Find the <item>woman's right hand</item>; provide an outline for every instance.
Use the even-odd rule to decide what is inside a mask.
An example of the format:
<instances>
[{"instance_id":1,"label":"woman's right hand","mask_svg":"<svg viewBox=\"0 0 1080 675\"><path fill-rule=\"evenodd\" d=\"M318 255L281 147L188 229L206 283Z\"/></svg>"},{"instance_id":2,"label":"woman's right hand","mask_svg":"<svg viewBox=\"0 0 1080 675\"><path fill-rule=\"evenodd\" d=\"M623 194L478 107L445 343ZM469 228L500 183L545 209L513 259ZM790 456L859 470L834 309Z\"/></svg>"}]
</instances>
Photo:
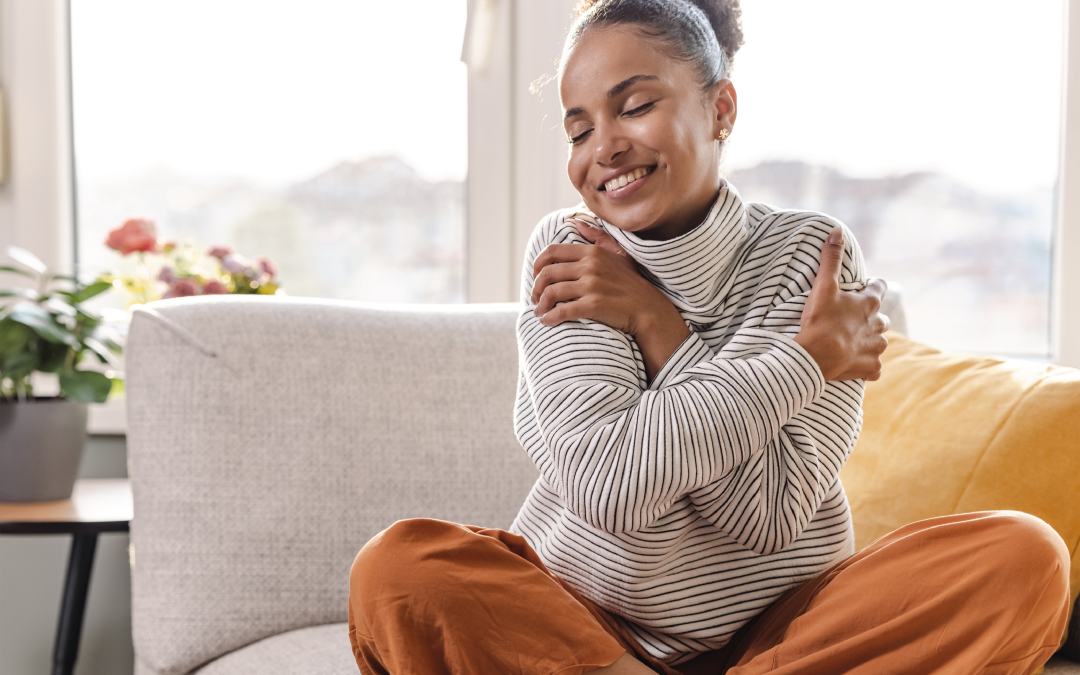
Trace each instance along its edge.
<instances>
[{"instance_id":1,"label":"woman's right hand","mask_svg":"<svg viewBox=\"0 0 1080 675\"><path fill-rule=\"evenodd\" d=\"M830 234L822 248L819 270L803 310L799 334L793 339L813 357L827 381L860 379L878 380L881 373L881 355L889 344L883 333L889 328L889 319L878 311L888 286L882 279L870 279L862 291L841 291L840 277L844 248L843 231L838 226Z\"/></svg>"}]
</instances>

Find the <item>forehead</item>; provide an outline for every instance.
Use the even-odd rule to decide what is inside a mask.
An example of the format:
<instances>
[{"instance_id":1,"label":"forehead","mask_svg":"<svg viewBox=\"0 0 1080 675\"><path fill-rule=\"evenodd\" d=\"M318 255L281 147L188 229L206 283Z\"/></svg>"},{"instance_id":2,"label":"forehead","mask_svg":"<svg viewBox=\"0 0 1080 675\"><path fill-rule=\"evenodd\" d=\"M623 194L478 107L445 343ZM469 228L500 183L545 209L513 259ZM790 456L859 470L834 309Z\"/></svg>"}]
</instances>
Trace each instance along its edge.
<instances>
[{"instance_id":1,"label":"forehead","mask_svg":"<svg viewBox=\"0 0 1080 675\"><path fill-rule=\"evenodd\" d=\"M670 58L660 50L655 39L642 36L628 26L595 27L586 31L574 48L565 54L559 81L560 99L564 110L604 99L611 88L628 78L638 75L652 75L660 78L660 82L680 88L694 83L694 72L690 64Z\"/></svg>"}]
</instances>

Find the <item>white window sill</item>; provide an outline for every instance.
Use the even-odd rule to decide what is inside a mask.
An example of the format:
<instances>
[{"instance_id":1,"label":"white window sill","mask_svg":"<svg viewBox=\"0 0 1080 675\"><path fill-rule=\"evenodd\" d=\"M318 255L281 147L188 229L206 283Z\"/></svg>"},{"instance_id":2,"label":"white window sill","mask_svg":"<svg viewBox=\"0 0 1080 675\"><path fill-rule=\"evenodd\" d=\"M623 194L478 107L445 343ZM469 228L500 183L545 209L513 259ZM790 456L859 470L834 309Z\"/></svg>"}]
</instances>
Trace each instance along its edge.
<instances>
[{"instance_id":1,"label":"white window sill","mask_svg":"<svg viewBox=\"0 0 1080 675\"><path fill-rule=\"evenodd\" d=\"M89 406L87 432L92 435L122 435L126 434L127 421L126 416L126 398L122 396L113 396L105 404L93 404Z\"/></svg>"}]
</instances>

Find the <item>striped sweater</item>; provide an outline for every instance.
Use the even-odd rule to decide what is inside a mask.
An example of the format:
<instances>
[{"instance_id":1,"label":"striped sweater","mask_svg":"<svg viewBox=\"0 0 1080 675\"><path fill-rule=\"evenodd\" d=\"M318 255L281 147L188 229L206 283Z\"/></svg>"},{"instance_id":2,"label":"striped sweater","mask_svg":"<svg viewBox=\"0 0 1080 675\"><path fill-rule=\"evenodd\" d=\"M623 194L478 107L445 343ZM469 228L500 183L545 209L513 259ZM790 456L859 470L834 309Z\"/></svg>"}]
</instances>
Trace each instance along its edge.
<instances>
[{"instance_id":1,"label":"striped sweater","mask_svg":"<svg viewBox=\"0 0 1080 675\"><path fill-rule=\"evenodd\" d=\"M554 212L538 224L527 250L522 287L523 309L517 324L521 372L515 415L515 434L541 473L511 528L525 537L547 565L581 593L614 614L650 654L672 665L726 644L731 635L785 591L854 552L850 512L838 474L856 440L861 424L862 381L826 382L812 358L793 340L826 236L838 223L824 215L743 203L734 187L725 183L706 220L689 233L668 241L648 241L596 220L639 263L647 277L671 299L692 332L650 382L634 338L597 322L577 321L546 328L535 318L531 301L533 260L551 243L587 243L566 219L584 206ZM862 255L847 230L841 288L860 289L865 281Z\"/></svg>"}]
</instances>

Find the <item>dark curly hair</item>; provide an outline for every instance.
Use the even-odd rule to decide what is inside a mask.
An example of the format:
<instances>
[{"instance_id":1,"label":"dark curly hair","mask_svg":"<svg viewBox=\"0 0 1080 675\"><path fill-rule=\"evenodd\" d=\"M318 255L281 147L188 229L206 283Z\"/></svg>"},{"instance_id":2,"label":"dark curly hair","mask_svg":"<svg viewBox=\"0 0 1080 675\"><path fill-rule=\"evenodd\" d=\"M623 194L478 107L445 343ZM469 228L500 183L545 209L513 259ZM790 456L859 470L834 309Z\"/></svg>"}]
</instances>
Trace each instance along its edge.
<instances>
[{"instance_id":1,"label":"dark curly hair","mask_svg":"<svg viewBox=\"0 0 1080 675\"><path fill-rule=\"evenodd\" d=\"M645 37L656 39L671 57L694 64L703 88L711 87L729 74L735 54L742 45L741 10L739 0L580 0L576 8L577 18L569 32L564 53L572 49L588 29L595 27L626 25Z\"/></svg>"}]
</instances>

